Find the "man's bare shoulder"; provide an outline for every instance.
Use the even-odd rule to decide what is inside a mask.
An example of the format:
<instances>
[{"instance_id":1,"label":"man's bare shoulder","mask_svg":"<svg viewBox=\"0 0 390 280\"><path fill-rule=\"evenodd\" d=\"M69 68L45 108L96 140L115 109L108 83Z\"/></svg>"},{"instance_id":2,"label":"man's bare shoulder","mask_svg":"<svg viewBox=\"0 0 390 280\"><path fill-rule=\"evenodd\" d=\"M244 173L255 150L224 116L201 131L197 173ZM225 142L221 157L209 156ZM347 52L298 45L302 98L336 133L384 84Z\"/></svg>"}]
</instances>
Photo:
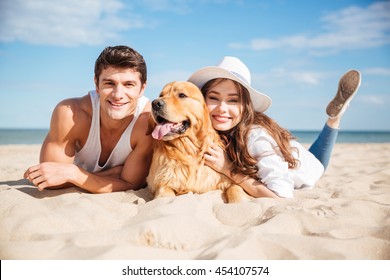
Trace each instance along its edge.
<instances>
[{"instance_id":1,"label":"man's bare shoulder","mask_svg":"<svg viewBox=\"0 0 390 280\"><path fill-rule=\"evenodd\" d=\"M148 124L151 112L151 104L149 100L145 107L143 111L139 116L136 122L134 129L136 131L140 131L141 133L142 134L148 130Z\"/></svg>"},{"instance_id":2,"label":"man's bare shoulder","mask_svg":"<svg viewBox=\"0 0 390 280\"><path fill-rule=\"evenodd\" d=\"M77 98L72 98L66 99L60 102L55 108L53 113L53 117L57 117L60 121L68 121L74 124L83 123L89 119L89 121L92 117L92 110L91 101L88 95Z\"/></svg>"},{"instance_id":3,"label":"man's bare shoulder","mask_svg":"<svg viewBox=\"0 0 390 280\"><path fill-rule=\"evenodd\" d=\"M83 142L82 140L86 138L85 133L87 136L91 124L92 116L92 109L90 97L86 95L78 98L72 98L66 99L60 102L55 108L53 112L50 130L54 137L52 138L58 138L63 139L67 138L70 140L77 140Z\"/></svg>"},{"instance_id":4,"label":"man's bare shoulder","mask_svg":"<svg viewBox=\"0 0 390 280\"><path fill-rule=\"evenodd\" d=\"M87 113L87 114L92 112L91 101L89 96L87 95L81 97L75 98L71 98L63 100L59 102L55 109L56 110L60 111L62 113L66 113L70 114L71 113L75 114L80 113Z\"/></svg>"},{"instance_id":5,"label":"man's bare shoulder","mask_svg":"<svg viewBox=\"0 0 390 280\"><path fill-rule=\"evenodd\" d=\"M133 132L131 139L132 144L141 143L146 145L150 145L152 140L150 133L148 133L148 128L149 120L151 112L151 107L150 102L148 102L143 111L139 116L136 122L134 127ZM132 145L133 147L136 145Z\"/></svg>"}]
</instances>

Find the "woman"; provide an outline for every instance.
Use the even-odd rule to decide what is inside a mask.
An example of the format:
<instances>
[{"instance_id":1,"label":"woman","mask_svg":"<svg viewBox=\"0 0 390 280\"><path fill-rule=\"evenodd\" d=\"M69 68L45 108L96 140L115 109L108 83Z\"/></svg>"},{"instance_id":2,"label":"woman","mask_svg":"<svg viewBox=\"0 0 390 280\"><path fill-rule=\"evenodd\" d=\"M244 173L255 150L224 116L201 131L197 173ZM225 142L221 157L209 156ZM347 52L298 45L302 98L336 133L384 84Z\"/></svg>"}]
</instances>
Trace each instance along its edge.
<instances>
[{"instance_id":1,"label":"woman","mask_svg":"<svg viewBox=\"0 0 390 280\"><path fill-rule=\"evenodd\" d=\"M271 99L266 95L252 88L250 84L251 75L245 64L235 57L225 57L218 66L205 67L194 73L188 80L201 88L214 126L226 143L225 151L216 145L204 155L205 163L212 168L229 177L253 197L279 197L292 198L294 189L313 187L322 175L328 164L337 137L342 116L360 85L360 73L355 70L348 71L340 80L338 91L335 97L329 104L326 110L329 117L322 131L308 151L301 144L297 142L289 131L281 127L273 120L263 113L271 104Z\"/></svg>"}]
</instances>

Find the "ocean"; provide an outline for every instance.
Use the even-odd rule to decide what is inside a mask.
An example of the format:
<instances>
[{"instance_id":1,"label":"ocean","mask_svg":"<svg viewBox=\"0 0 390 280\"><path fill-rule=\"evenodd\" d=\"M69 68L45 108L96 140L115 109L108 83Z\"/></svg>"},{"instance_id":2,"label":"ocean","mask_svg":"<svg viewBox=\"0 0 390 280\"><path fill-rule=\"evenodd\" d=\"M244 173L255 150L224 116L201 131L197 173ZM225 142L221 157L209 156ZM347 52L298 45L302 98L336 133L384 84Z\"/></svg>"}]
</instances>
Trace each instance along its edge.
<instances>
[{"instance_id":1,"label":"ocean","mask_svg":"<svg viewBox=\"0 0 390 280\"><path fill-rule=\"evenodd\" d=\"M19 144L41 144L47 134L48 130L46 129L0 129L0 145ZM340 131L338 136L337 143L390 143L390 131ZM297 131L293 130L292 132L295 136L299 142L304 143L310 144L315 140L319 133L319 131Z\"/></svg>"}]
</instances>

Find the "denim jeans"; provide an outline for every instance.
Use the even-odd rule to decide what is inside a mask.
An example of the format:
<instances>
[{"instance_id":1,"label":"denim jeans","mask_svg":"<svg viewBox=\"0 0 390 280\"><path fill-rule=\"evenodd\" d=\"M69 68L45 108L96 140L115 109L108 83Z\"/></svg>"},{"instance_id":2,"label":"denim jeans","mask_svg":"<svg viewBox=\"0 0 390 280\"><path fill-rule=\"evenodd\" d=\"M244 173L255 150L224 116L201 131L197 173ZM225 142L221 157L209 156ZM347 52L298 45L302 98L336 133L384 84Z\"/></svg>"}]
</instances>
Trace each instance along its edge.
<instances>
[{"instance_id":1,"label":"denim jeans","mask_svg":"<svg viewBox=\"0 0 390 280\"><path fill-rule=\"evenodd\" d=\"M329 127L326 123L323 129L315 141L308 150L321 162L324 167L325 170L329 164L330 158L340 129L336 129Z\"/></svg>"}]
</instances>

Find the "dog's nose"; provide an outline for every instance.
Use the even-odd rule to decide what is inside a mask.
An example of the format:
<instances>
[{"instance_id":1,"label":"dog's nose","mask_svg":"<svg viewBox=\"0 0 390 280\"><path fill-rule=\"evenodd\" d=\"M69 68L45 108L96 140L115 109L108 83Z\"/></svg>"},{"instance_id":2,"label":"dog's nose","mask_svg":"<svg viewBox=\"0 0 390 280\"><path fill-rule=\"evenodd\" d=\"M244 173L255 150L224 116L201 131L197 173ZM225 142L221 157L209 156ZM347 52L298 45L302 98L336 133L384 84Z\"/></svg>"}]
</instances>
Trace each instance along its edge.
<instances>
[{"instance_id":1,"label":"dog's nose","mask_svg":"<svg viewBox=\"0 0 390 280\"><path fill-rule=\"evenodd\" d=\"M163 100L159 99L156 99L152 101L152 106L153 110L157 111L157 110L161 109L164 105L165 104Z\"/></svg>"}]
</instances>

